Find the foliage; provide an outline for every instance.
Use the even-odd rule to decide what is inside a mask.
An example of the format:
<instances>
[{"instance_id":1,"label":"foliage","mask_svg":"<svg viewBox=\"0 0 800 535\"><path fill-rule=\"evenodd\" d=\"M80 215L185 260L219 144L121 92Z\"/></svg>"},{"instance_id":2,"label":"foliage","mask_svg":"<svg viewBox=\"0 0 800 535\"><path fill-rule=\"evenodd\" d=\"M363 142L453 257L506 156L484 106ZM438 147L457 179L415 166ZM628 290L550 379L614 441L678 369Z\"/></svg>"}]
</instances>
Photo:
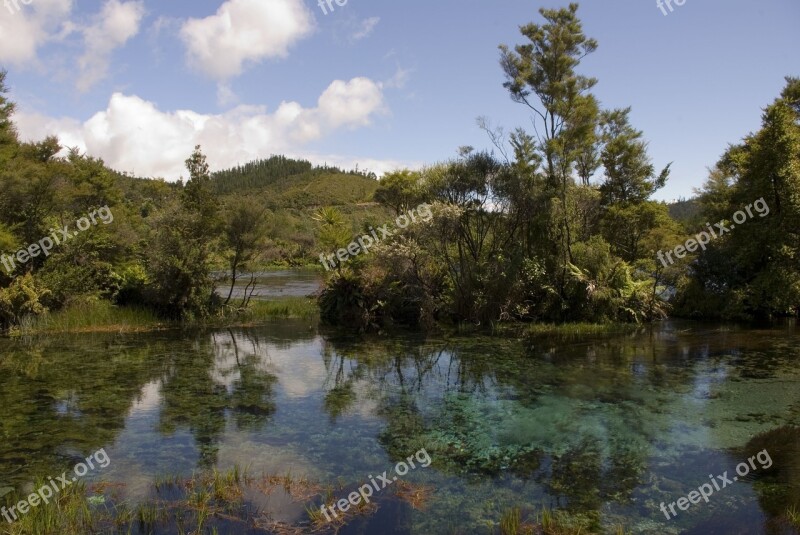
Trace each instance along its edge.
<instances>
[{"instance_id":1,"label":"foliage","mask_svg":"<svg viewBox=\"0 0 800 535\"><path fill-rule=\"evenodd\" d=\"M645 322L664 318L674 305L683 312L691 305L698 316L711 316L719 310L756 315L797 312L797 168L797 114L800 82L791 78L779 105L768 110L764 120L774 123L773 132L755 135L745 147L733 148L714 172L700 201L706 217L721 219L762 196L772 198L782 223L768 232L774 243L766 260L754 249L765 229L751 222L747 228L713 243L704 253L671 263L661 262L661 254L686 241L688 230L670 216L670 207L650 199L668 181L670 165L657 172L649 156L644 134L630 123L631 108L603 110L591 91L597 81L577 72L583 58L597 49L597 42L584 34L575 3L564 9L540 9L544 22L522 26L523 45L500 47L506 89L513 100L525 106L535 126L534 134L518 128L508 136L484 118L478 119L500 156L462 146L456 159L416 171L402 170L386 176L374 198L396 214L423 200L435 207L433 220L413 232L402 232L373 249L368 257L350 261L345 270L331 276L321 299L322 319L339 325L382 326L396 322L423 326L436 321L490 325L510 321L539 322ZM689 206L683 223L688 226L696 213ZM329 220L319 231L330 235L334 224Z\"/></svg>"},{"instance_id":2,"label":"foliage","mask_svg":"<svg viewBox=\"0 0 800 535\"><path fill-rule=\"evenodd\" d=\"M9 287L0 289L0 327L6 327L20 323L26 316L43 314L48 310L42 303L43 299L47 297L50 291L37 284L33 277L28 273L13 280Z\"/></svg>"},{"instance_id":3,"label":"foliage","mask_svg":"<svg viewBox=\"0 0 800 535\"><path fill-rule=\"evenodd\" d=\"M699 252L691 265L690 279L682 286L677 301L677 311L683 315L748 319L800 314L800 167L800 79L787 78L787 84L780 97L763 112L761 130L745 138L741 144L730 147L713 170L700 195L700 202L707 222L726 221L730 227L735 213L750 208L752 215L742 224L736 224L734 230L711 242L707 250ZM764 203L758 213L752 209L758 203Z\"/></svg>"},{"instance_id":4,"label":"foliage","mask_svg":"<svg viewBox=\"0 0 800 535\"><path fill-rule=\"evenodd\" d=\"M383 204L393 209L398 216L421 203L424 199L424 191L420 185L421 176L419 172L412 171L405 169L386 174L380 181L380 184L376 190L374 196L375 201Z\"/></svg>"},{"instance_id":5,"label":"foliage","mask_svg":"<svg viewBox=\"0 0 800 535\"><path fill-rule=\"evenodd\" d=\"M668 180L670 165L658 172L650 159L645 135L632 124L630 108L604 109L592 91L598 81L580 72L582 59L596 51L599 43L585 34L574 3L562 9L540 9L541 21L521 26L522 44L500 47L500 65L508 94L533 121L533 130L492 128L487 118L478 120L498 153L461 147L457 158L420 169L394 171L379 180L369 171L347 171L278 155L214 173L198 145L186 161L188 181L175 184L132 176L109 169L102 160L62 146L55 137L21 143L13 123L14 103L6 99L6 72L0 72L0 254L11 254L71 224L99 205L114 211L113 225L97 225L11 271L0 270L0 295L4 296L1 324L6 328L28 316L100 299L121 306L143 307L163 318L208 320L247 306L229 306L237 277L267 265L293 266L315 264L361 236L425 202L432 207L432 218L399 231L332 270L319 301L323 320L364 329L399 325L430 328L439 323L493 327L502 322L642 322L663 318L668 312L693 317L766 318L800 313L800 79L789 77L781 95L764 111L761 129L725 151L697 198L668 206L651 198ZM758 201L769 207L697 252L668 265L659 255L683 243L707 222L730 222L733 215ZM227 277L230 287L216 288Z\"/></svg>"}]
</instances>

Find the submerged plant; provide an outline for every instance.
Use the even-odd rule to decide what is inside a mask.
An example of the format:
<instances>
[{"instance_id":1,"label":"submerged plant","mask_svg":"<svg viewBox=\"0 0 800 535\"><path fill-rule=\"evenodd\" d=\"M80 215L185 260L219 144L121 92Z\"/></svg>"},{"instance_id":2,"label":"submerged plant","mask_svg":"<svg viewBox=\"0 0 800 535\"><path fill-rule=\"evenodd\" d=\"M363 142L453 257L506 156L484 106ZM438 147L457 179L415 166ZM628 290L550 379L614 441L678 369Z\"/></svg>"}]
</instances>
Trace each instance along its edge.
<instances>
[{"instance_id":1,"label":"submerged plant","mask_svg":"<svg viewBox=\"0 0 800 535\"><path fill-rule=\"evenodd\" d=\"M520 508L516 507L504 512L500 521L500 527L501 535L518 535L521 522L521 513Z\"/></svg>"},{"instance_id":2,"label":"submerged plant","mask_svg":"<svg viewBox=\"0 0 800 535\"><path fill-rule=\"evenodd\" d=\"M795 505L791 505L793 506L789 507L786 513L786 517L791 524L796 527L800 529L800 509Z\"/></svg>"}]
</instances>

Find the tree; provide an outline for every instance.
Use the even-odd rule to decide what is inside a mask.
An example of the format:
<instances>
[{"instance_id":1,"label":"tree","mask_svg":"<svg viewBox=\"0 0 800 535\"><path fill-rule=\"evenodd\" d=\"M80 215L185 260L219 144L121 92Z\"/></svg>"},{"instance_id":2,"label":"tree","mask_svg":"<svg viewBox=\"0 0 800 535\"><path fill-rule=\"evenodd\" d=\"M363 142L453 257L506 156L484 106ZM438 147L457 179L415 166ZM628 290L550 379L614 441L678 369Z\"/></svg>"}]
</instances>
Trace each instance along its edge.
<instances>
[{"instance_id":1,"label":"tree","mask_svg":"<svg viewBox=\"0 0 800 535\"><path fill-rule=\"evenodd\" d=\"M335 254L337 250L346 246L352 238L352 233L342 214L337 208L331 207L326 207L319 210L312 218L319 224L319 228L318 232L319 242L325 250L333 253L322 254L320 258L326 258L332 262L337 267L337 272L341 273L342 267L341 262L335 261ZM323 263L326 267L328 263Z\"/></svg>"},{"instance_id":2,"label":"tree","mask_svg":"<svg viewBox=\"0 0 800 535\"><path fill-rule=\"evenodd\" d=\"M591 105L590 101L579 98L596 84L596 80L578 74L574 71L583 58L597 49L597 42L585 36L581 23L577 16L578 4L572 2L568 8L553 10L541 8L539 12L548 23L541 25L531 23L522 27L521 32L530 42L524 45L517 45L513 52L507 45L501 45L501 64L508 80L504 84L514 101L525 105L535 113L534 125L540 120L543 128L539 138L540 148L545 154L547 175L553 187L557 187L566 179L564 163L570 164L563 145L559 142L569 126L586 125L578 118L589 115L585 107Z\"/></svg>"},{"instance_id":3,"label":"tree","mask_svg":"<svg viewBox=\"0 0 800 535\"><path fill-rule=\"evenodd\" d=\"M148 301L166 315L174 317L183 317L187 315L206 316L213 311L215 286L211 278L211 254L217 246L220 227L216 202L211 191L209 167L198 145L186 163L190 176L179 200L172 200L152 218L151 241L146 251L148 278L150 282L146 291Z\"/></svg>"},{"instance_id":4,"label":"tree","mask_svg":"<svg viewBox=\"0 0 800 535\"><path fill-rule=\"evenodd\" d=\"M398 171L388 173L380 180L380 184L374 194L374 200L393 209L397 215L404 213L422 202L422 194L420 186L420 173L405 169Z\"/></svg>"},{"instance_id":5,"label":"tree","mask_svg":"<svg viewBox=\"0 0 800 535\"><path fill-rule=\"evenodd\" d=\"M598 81L577 73L576 69L584 57L597 49L597 42L584 34L581 23L577 16L578 4L572 2L568 8L553 10L541 8L539 12L547 23L542 25L531 23L521 27L521 33L529 41L512 49L505 45L500 46L502 67L506 77L505 87L514 101L525 105L534 113L533 122L537 138L537 148L543 155L548 193L558 199L558 205L550 204L550 219L557 224L554 255L559 258L562 291L568 265L572 259L571 247L573 240L570 218L571 209L568 197L574 168L579 159L584 166L582 171L587 174L594 165L591 154L595 143L593 135L597 113L597 101L587 93Z\"/></svg>"},{"instance_id":6,"label":"tree","mask_svg":"<svg viewBox=\"0 0 800 535\"><path fill-rule=\"evenodd\" d=\"M800 79L787 77L787 84L780 96L763 112L761 129L728 149L712 172L701 193L700 201L708 221L722 221L728 227L736 227L714 240L692 265L692 279L679 297L678 302L682 314L718 315L741 318L764 318L800 314L800 177Z\"/></svg>"},{"instance_id":7,"label":"tree","mask_svg":"<svg viewBox=\"0 0 800 535\"><path fill-rule=\"evenodd\" d=\"M603 112L604 133L606 140L601 156L606 178L600 188L603 206L628 202L637 203L644 202L657 190L665 186L670 170L671 164L666 166L656 177L654 167L647 153L647 145L643 138L643 133L631 126L629 116L631 108L626 108Z\"/></svg>"},{"instance_id":8,"label":"tree","mask_svg":"<svg viewBox=\"0 0 800 535\"><path fill-rule=\"evenodd\" d=\"M8 73L4 70L0 70L0 165L10 157L17 145L18 141L16 129L12 121L12 117L15 110L15 104L7 99L5 95L8 91L5 81Z\"/></svg>"},{"instance_id":9,"label":"tree","mask_svg":"<svg viewBox=\"0 0 800 535\"><path fill-rule=\"evenodd\" d=\"M212 191L210 169L205 156L202 152L201 146L197 144L192 155L185 162L189 174L189 178L184 189L183 201L188 210L196 214L198 226L197 231L201 233L207 233L210 238L220 230L221 223L218 217L218 203Z\"/></svg>"},{"instance_id":10,"label":"tree","mask_svg":"<svg viewBox=\"0 0 800 535\"><path fill-rule=\"evenodd\" d=\"M246 197L237 200L232 209L228 212L224 231L225 243L227 247L227 259L231 274L231 284L229 293L224 303L226 305L230 302L238 275L258 254L265 235L265 208L252 199Z\"/></svg>"}]
</instances>

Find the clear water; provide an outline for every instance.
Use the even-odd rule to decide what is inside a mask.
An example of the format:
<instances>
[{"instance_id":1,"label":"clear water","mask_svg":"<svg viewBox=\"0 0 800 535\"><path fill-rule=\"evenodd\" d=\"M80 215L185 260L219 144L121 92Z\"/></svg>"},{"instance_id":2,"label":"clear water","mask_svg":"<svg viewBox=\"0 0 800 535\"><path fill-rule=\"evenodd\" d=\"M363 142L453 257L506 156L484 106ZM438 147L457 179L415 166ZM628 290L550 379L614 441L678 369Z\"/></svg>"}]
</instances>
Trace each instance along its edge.
<instances>
[{"instance_id":1,"label":"clear water","mask_svg":"<svg viewBox=\"0 0 800 535\"><path fill-rule=\"evenodd\" d=\"M38 476L57 475L102 447L112 460L109 467L86 477L122 484L127 499L146 500L158 475L189 475L202 468L244 466L252 473L286 474L354 486L425 447L433 462L430 467L413 469L402 479L434 488L421 510L383 495L376 515L358 519L339 533L453 534L494 533L503 511L517 505L527 514L546 506L593 518L598 533L619 522L635 533L797 533L777 518L792 504L800 505L800 432L800 368L800 337L794 326L758 330L666 323L645 333L574 340L540 338L531 344L499 338L475 337L424 338L408 335L356 339L322 331L309 322L288 320L253 329L118 335L87 335L0 342L0 487L23 489ZM708 481L709 474L734 473L735 466L766 447L773 462L771 469L759 469L668 521L658 505L675 501ZM297 503L275 495L258 504L267 514L290 523L302 522L311 503Z\"/></svg>"},{"instance_id":2,"label":"clear water","mask_svg":"<svg viewBox=\"0 0 800 535\"><path fill-rule=\"evenodd\" d=\"M248 296L252 295L252 299L278 299L286 297L304 297L318 293L322 286L323 277L320 271L299 269L289 269L255 273L255 287L249 287L251 279L251 274L243 274L238 277L231 295L234 302L243 298L246 290ZM230 282L224 282L219 284L217 291L220 296L227 297L230 292ZM215 277L220 279L228 275L216 272Z\"/></svg>"}]
</instances>

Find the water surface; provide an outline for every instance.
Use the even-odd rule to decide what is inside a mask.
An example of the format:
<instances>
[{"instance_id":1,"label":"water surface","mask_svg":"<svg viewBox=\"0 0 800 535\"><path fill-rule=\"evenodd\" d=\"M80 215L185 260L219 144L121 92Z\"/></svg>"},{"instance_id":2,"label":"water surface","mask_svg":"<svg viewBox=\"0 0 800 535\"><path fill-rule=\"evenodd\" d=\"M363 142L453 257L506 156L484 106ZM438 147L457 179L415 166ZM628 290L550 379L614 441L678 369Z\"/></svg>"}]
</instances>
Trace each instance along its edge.
<instances>
[{"instance_id":1,"label":"water surface","mask_svg":"<svg viewBox=\"0 0 800 535\"><path fill-rule=\"evenodd\" d=\"M116 335L87 335L0 342L0 487L26 488L38 476L57 475L102 447L112 460L109 467L86 477L122 484L127 500L151 499L153 479L166 474L190 475L202 469L246 466L251 473L286 474L354 486L425 447L433 461L430 467L413 469L402 479L434 489L421 510L383 495L379 513L355 522L339 533L453 534L492 533L504 510L519 505L527 515L542 507L559 508L594 519L597 531L622 523L634 533L797 533L778 519L792 503L800 504L800 419L800 338L793 326L749 330L668 322L637 334L577 340L539 338L530 343L493 337L425 337L410 335L360 338L321 332L309 321L287 320L251 329ZM658 505L675 501L707 481L710 474L734 473L735 466L766 447L772 457L772 468L759 469L668 522ZM304 521L309 503L296 503L276 495L258 504L266 514L293 524Z\"/></svg>"}]
</instances>

